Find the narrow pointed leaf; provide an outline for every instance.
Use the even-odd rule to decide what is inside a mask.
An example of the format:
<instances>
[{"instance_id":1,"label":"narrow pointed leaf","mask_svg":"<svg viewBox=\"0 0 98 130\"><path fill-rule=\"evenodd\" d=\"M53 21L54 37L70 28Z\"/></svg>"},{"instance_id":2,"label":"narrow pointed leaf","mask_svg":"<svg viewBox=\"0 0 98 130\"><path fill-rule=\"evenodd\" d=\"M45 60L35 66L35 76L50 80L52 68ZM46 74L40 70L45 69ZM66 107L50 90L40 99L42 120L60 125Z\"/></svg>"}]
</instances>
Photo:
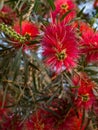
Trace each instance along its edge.
<instances>
[{"instance_id":1,"label":"narrow pointed leaf","mask_svg":"<svg viewBox=\"0 0 98 130\"><path fill-rule=\"evenodd\" d=\"M73 10L70 10L68 11L62 16L60 20L62 20L60 21L64 20L64 18Z\"/></svg>"},{"instance_id":2,"label":"narrow pointed leaf","mask_svg":"<svg viewBox=\"0 0 98 130\"><path fill-rule=\"evenodd\" d=\"M53 0L47 0L53 11L54 9L55 11L55 6Z\"/></svg>"},{"instance_id":3,"label":"narrow pointed leaf","mask_svg":"<svg viewBox=\"0 0 98 130\"><path fill-rule=\"evenodd\" d=\"M85 8L85 5L79 12L77 15L77 17L80 17L82 15Z\"/></svg>"}]
</instances>

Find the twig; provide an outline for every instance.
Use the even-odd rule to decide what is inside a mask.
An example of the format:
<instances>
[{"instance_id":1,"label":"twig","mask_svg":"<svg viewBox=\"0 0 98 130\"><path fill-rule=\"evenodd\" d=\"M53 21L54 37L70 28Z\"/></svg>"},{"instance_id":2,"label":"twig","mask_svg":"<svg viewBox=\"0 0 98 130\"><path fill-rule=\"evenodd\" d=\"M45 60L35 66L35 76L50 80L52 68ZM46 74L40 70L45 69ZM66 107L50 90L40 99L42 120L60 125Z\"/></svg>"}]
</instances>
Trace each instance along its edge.
<instances>
[{"instance_id":1,"label":"twig","mask_svg":"<svg viewBox=\"0 0 98 130\"><path fill-rule=\"evenodd\" d=\"M29 20L29 18L31 14L32 10L34 6L34 0L31 0L32 3L28 11L24 16L23 18Z\"/></svg>"}]
</instances>

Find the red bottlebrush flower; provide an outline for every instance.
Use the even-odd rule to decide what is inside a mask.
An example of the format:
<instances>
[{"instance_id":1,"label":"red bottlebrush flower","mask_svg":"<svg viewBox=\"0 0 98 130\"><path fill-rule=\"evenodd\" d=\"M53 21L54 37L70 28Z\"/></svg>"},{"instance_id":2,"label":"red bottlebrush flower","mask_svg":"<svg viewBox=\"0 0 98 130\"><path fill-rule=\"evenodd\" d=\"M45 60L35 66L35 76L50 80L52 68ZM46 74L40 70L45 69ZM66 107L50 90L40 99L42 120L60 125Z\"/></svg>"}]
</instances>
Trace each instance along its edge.
<instances>
[{"instance_id":1,"label":"red bottlebrush flower","mask_svg":"<svg viewBox=\"0 0 98 130\"><path fill-rule=\"evenodd\" d=\"M10 114L10 109L4 107L7 105L7 101L3 103L2 100L2 96L3 96L0 92L0 124L2 124L8 117L9 112ZM3 106L2 107L2 105L3 105Z\"/></svg>"},{"instance_id":2,"label":"red bottlebrush flower","mask_svg":"<svg viewBox=\"0 0 98 130\"><path fill-rule=\"evenodd\" d=\"M62 124L61 123L58 129L59 130L81 130L79 129L84 130L86 130L83 128L85 127L81 125L82 123L82 113L78 112L78 117L76 114L73 110L71 110L67 117L65 119ZM81 128L81 126L82 126L82 127Z\"/></svg>"},{"instance_id":3,"label":"red bottlebrush flower","mask_svg":"<svg viewBox=\"0 0 98 130\"><path fill-rule=\"evenodd\" d=\"M34 115L32 115L31 119L27 120L26 122L26 126L27 130L55 130L54 127L54 122L53 118L49 118L47 117L49 113L46 111L42 110L38 110Z\"/></svg>"},{"instance_id":4,"label":"red bottlebrush flower","mask_svg":"<svg viewBox=\"0 0 98 130\"><path fill-rule=\"evenodd\" d=\"M33 39L34 39L34 37L38 35L38 29L35 24L28 21L22 21L21 26L20 26L19 22L15 23L14 28L15 31L20 34L24 36L27 35L31 36L29 37Z\"/></svg>"},{"instance_id":5,"label":"red bottlebrush flower","mask_svg":"<svg viewBox=\"0 0 98 130\"><path fill-rule=\"evenodd\" d=\"M79 75L77 76L78 75L74 76L73 81L75 84L76 85L80 86L79 87L78 90L78 94L75 100L75 104L79 107L82 108L83 107L87 109L91 108L95 100L95 96L93 92L93 88L95 87L95 83L91 81L87 75L85 74L87 73L79 73L81 74L77 74ZM80 75L80 79L79 77Z\"/></svg>"},{"instance_id":6,"label":"red bottlebrush flower","mask_svg":"<svg viewBox=\"0 0 98 130\"><path fill-rule=\"evenodd\" d=\"M26 121L27 130L33 130L31 129L36 130L58 130L59 123L62 122L63 118L64 120L64 111L66 110L66 106L68 105L65 105L67 102L57 98L57 100L56 98L48 108L48 109L52 110L49 112L50 111L42 110L40 109L35 112L31 117L30 119ZM56 115L52 113L57 113ZM55 112L50 112L52 111L54 111ZM58 114L59 116L59 117L57 116Z\"/></svg>"},{"instance_id":7,"label":"red bottlebrush flower","mask_svg":"<svg viewBox=\"0 0 98 130\"><path fill-rule=\"evenodd\" d=\"M15 47L19 47L23 46L25 48L29 48L29 49L33 47L35 45L28 45L31 43L28 41L34 40L34 39L38 34L39 32L37 26L35 24L28 21L22 21L21 26L20 26L19 22L16 22L13 28L14 28L15 31L20 34L26 37L28 40L27 42L22 44L17 42L15 45Z\"/></svg>"},{"instance_id":8,"label":"red bottlebrush flower","mask_svg":"<svg viewBox=\"0 0 98 130\"><path fill-rule=\"evenodd\" d=\"M95 0L94 4L94 8L97 9L98 9L98 0Z\"/></svg>"},{"instance_id":9,"label":"red bottlebrush flower","mask_svg":"<svg viewBox=\"0 0 98 130\"><path fill-rule=\"evenodd\" d=\"M77 22L81 33L88 32L86 31L90 32L93 32L93 30L90 26L90 25L84 22L78 21L80 22Z\"/></svg>"},{"instance_id":10,"label":"red bottlebrush flower","mask_svg":"<svg viewBox=\"0 0 98 130\"><path fill-rule=\"evenodd\" d=\"M74 29L70 26L66 25L62 22L63 23L51 23L51 25L47 26L45 30L44 36L42 40L42 45L43 53L43 57L44 55L46 59L45 61L47 65L51 67L51 69L56 70L54 71L59 72L65 69L68 70L69 70L76 66L76 61L78 57L78 51L76 38Z\"/></svg>"},{"instance_id":11,"label":"red bottlebrush flower","mask_svg":"<svg viewBox=\"0 0 98 130\"><path fill-rule=\"evenodd\" d=\"M62 99L55 99L52 103L48 109L52 110L52 113L51 111L41 110L40 109L35 112L35 114L33 114L30 119L26 121L26 126L27 130L80 130L81 127L81 130L84 130L84 125L85 125L84 123L82 128L81 126L83 125L81 125L82 121L82 114L81 112L77 110L77 116L76 113L73 109L71 109L67 112L69 113L66 113L68 109L67 104L68 106L67 101L66 101Z\"/></svg>"},{"instance_id":12,"label":"red bottlebrush flower","mask_svg":"<svg viewBox=\"0 0 98 130\"><path fill-rule=\"evenodd\" d=\"M2 130L23 130L23 124L19 124L22 122L20 122L20 118L19 117L14 115L14 114L11 115L7 118L5 119L7 120L2 123L2 128L1 126Z\"/></svg>"},{"instance_id":13,"label":"red bottlebrush flower","mask_svg":"<svg viewBox=\"0 0 98 130\"><path fill-rule=\"evenodd\" d=\"M3 121L3 118L7 117L7 109L5 108L1 108L2 106L2 102L0 102L0 123L4 122Z\"/></svg>"},{"instance_id":14,"label":"red bottlebrush flower","mask_svg":"<svg viewBox=\"0 0 98 130\"><path fill-rule=\"evenodd\" d=\"M4 5L1 11L2 12L7 13L12 12L12 10L9 6L5 5Z\"/></svg>"},{"instance_id":15,"label":"red bottlebrush flower","mask_svg":"<svg viewBox=\"0 0 98 130\"><path fill-rule=\"evenodd\" d=\"M80 113L78 113L78 118L77 116L73 110L70 112L69 113L67 117L66 117L63 112L63 115L60 115L60 110L58 114L61 116L62 116L62 117L61 118L57 118L54 114L51 113L53 112L49 112L40 110L38 111L37 112L37 113L32 116L30 120L26 122L26 126L27 130L80 130L80 129L81 128L81 129L82 130L84 130L84 127L82 127L82 129L81 127L82 119L82 114ZM62 119L62 118L63 117L63 120Z\"/></svg>"},{"instance_id":16,"label":"red bottlebrush flower","mask_svg":"<svg viewBox=\"0 0 98 130\"><path fill-rule=\"evenodd\" d=\"M8 5L4 5L0 12L0 22L4 22L6 24L12 25L15 20L17 19L15 11L14 13L13 11Z\"/></svg>"},{"instance_id":17,"label":"red bottlebrush flower","mask_svg":"<svg viewBox=\"0 0 98 130\"><path fill-rule=\"evenodd\" d=\"M55 6L56 8L52 13L51 12L52 16L54 22L58 16L58 18L63 18L61 17L69 11L72 11L63 19L68 22L74 18L75 18L76 14L76 13L75 11L76 7L75 3L71 0L56 0L55 2Z\"/></svg>"},{"instance_id":18,"label":"red bottlebrush flower","mask_svg":"<svg viewBox=\"0 0 98 130\"><path fill-rule=\"evenodd\" d=\"M85 23L81 23L80 28L80 29L82 40L80 41L81 51L82 54L85 54L87 62L94 62L98 61L98 50L97 52L98 48L98 32L94 32L94 31L90 26Z\"/></svg>"}]
</instances>

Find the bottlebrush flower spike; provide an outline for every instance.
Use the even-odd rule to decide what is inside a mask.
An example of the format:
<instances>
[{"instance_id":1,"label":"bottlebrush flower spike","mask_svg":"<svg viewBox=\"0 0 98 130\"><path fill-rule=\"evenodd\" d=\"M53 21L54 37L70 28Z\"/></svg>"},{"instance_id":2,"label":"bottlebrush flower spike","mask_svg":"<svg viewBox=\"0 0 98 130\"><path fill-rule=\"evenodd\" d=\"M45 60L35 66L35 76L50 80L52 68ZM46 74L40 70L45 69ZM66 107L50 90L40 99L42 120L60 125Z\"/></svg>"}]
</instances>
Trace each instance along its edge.
<instances>
[{"instance_id":1,"label":"bottlebrush flower spike","mask_svg":"<svg viewBox=\"0 0 98 130\"><path fill-rule=\"evenodd\" d=\"M46 64L51 67L51 69L56 71L57 73L62 71L63 70L69 70L76 66L76 61L78 57L78 53L77 40L75 35L75 31L71 26L63 24L65 23L64 22L60 23L50 23L52 24L46 27L44 35L42 41L43 57L44 55L46 59L45 60Z\"/></svg>"},{"instance_id":2,"label":"bottlebrush flower spike","mask_svg":"<svg viewBox=\"0 0 98 130\"><path fill-rule=\"evenodd\" d=\"M81 35L82 39L81 38L80 45L81 53L85 55L86 57L86 61L89 62L94 62L98 61L98 32L96 31L95 33L94 31L89 25L85 23L81 23L80 28Z\"/></svg>"},{"instance_id":3,"label":"bottlebrush flower spike","mask_svg":"<svg viewBox=\"0 0 98 130\"><path fill-rule=\"evenodd\" d=\"M54 122L53 124L54 120L53 119L55 118L52 118L48 117L50 118L47 117L49 113L47 111L41 110L37 110L39 111L35 111L37 112L30 117L32 118L26 121L26 126L27 130L55 130L54 127Z\"/></svg>"},{"instance_id":4,"label":"bottlebrush flower spike","mask_svg":"<svg viewBox=\"0 0 98 130\"><path fill-rule=\"evenodd\" d=\"M1 12L6 13L12 12L12 9L8 6L6 5L5 4L1 10Z\"/></svg>"},{"instance_id":5,"label":"bottlebrush flower spike","mask_svg":"<svg viewBox=\"0 0 98 130\"><path fill-rule=\"evenodd\" d=\"M34 39L34 37L38 35L38 29L35 24L28 21L22 21L21 26L20 26L19 22L15 23L14 28L16 32L24 36L28 35L29 37L30 35L30 38Z\"/></svg>"},{"instance_id":6,"label":"bottlebrush flower spike","mask_svg":"<svg viewBox=\"0 0 98 130\"><path fill-rule=\"evenodd\" d=\"M32 115L31 119L27 121L26 122L26 126L27 130L80 130L80 127L81 129L82 130L84 130L83 126L82 129L81 127L82 119L82 114L80 112L78 113L79 117L78 118L76 114L72 109L71 111L66 118L66 114L65 116L63 112L63 115L60 115L60 110L58 114L62 117L59 119L53 114L50 112L45 111L41 110L39 110L35 113L37 114Z\"/></svg>"},{"instance_id":7,"label":"bottlebrush flower spike","mask_svg":"<svg viewBox=\"0 0 98 130\"><path fill-rule=\"evenodd\" d=\"M95 0L94 4L94 8L98 9L98 0Z\"/></svg>"},{"instance_id":8,"label":"bottlebrush flower spike","mask_svg":"<svg viewBox=\"0 0 98 130\"><path fill-rule=\"evenodd\" d=\"M59 126L58 130L81 130L79 129L84 130L86 130L83 128L85 127L81 125L82 123L82 113L80 112L78 112L78 117L76 114L74 111L75 110L71 110L69 114L65 119L61 125ZM82 127L81 128L81 126L82 126Z\"/></svg>"},{"instance_id":9,"label":"bottlebrush flower spike","mask_svg":"<svg viewBox=\"0 0 98 130\"><path fill-rule=\"evenodd\" d=\"M64 20L68 22L69 21L73 19L74 17L75 19L76 13L75 11L76 7L75 3L71 0L56 0L55 3L55 5L56 9L51 13L52 15L53 22L54 20L55 22L56 18L62 18L63 15L69 11L71 11L65 18Z\"/></svg>"},{"instance_id":10,"label":"bottlebrush flower spike","mask_svg":"<svg viewBox=\"0 0 98 130\"><path fill-rule=\"evenodd\" d=\"M30 119L26 121L27 130L58 130L59 124L62 123L63 120L65 116L64 117L65 110L66 112L67 102L65 100L56 98L56 99L53 100L51 104L48 108L49 109L53 111L53 112L50 111L50 112L46 110L38 109L32 116L31 114L31 118ZM54 112L57 113L56 115L52 113L54 113ZM59 117L57 116L58 114L59 116L60 115ZM63 130L62 128L61 130Z\"/></svg>"},{"instance_id":11,"label":"bottlebrush flower spike","mask_svg":"<svg viewBox=\"0 0 98 130\"><path fill-rule=\"evenodd\" d=\"M19 116L14 116L16 115L12 114L7 118L6 119L2 124L2 128L1 126L2 130L23 130L24 128L23 129L23 124L21 124L21 121Z\"/></svg>"},{"instance_id":12,"label":"bottlebrush flower spike","mask_svg":"<svg viewBox=\"0 0 98 130\"><path fill-rule=\"evenodd\" d=\"M0 100L0 122L3 122L3 118L7 117L7 113L9 111L5 108L1 108L2 106L2 102Z\"/></svg>"},{"instance_id":13,"label":"bottlebrush flower spike","mask_svg":"<svg viewBox=\"0 0 98 130\"><path fill-rule=\"evenodd\" d=\"M23 46L25 48L32 48L32 46L27 46L31 43L29 41L34 40L34 39L38 34L39 32L37 26L35 24L28 21L22 21L21 26L20 26L19 22L16 22L13 28L16 32L24 36L29 40L26 42L22 44L18 43L15 44L16 47L20 47Z\"/></svg>"},{"instance_id":14,"label":"bottlebrush flower spike","mask_svg":"<svg viewBox=\"0 0 98 130\"><path fill-rule=\"evenodd\" d=\"M13 23L17 18L15 11L14 13L13 11L8 5L4 5L2 9L0 11L0 20L1 24L3 22L6 24L12 25Z\"/></svg>"},{"instance_id":15,"label":"bottlebrush flower spike","mask_svg":"<svg viewBox=\"0 0 98 130\"><path fill-rule=\"evenodd\" d=\"M83 108L83 107L87 109L91 108L93 104L93 102L94 102L96 98L93 92L93 88L95 87L95 83L92 81L91 80L86 74L87 73L80 73L80 74L79 73L77 77L77 74L74 76L73 81L75 84L76 85L80 86L76 89L78 89L78 95L75 100L75 103L78 107ZM80 79L79 77L80 76Z\"/></svg>"}]
</instances>

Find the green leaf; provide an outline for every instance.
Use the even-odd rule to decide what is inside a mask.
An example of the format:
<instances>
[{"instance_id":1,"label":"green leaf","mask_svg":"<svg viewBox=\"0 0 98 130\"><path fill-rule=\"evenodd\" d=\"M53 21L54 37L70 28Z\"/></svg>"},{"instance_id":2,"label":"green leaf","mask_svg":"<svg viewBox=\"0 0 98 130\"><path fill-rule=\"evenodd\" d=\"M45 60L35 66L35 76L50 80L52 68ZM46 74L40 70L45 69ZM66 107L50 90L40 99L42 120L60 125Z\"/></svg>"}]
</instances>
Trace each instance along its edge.
<instances>
[{"instance_id":1,"label":"green leaf","mask_svg":"<svg viewBox=\"0 0 98 130\"><path fill-rule=\"evenodd\" d=\"M36 104L38 102L46 101L50 98L48 96L46 97L41 97L41 98L36 100Z\"/></svg>"},{"instance_id":2,"label":"green leaf","mask_svg":"<svg viewBox=\"0 0 98 130\"><path fill-rule=\"evenodd\" d=\"M15 60L12 66L12 70L14 73L13 78L13 82L15 80L18 74L20 66L21 60L22 49L21 48L16 56Z\"/></svg>"},{"instance_id":3,"label":"green leaf","mask_svg":"<svg viewBox=\"0 0 98 130\"><path fill-rule=\"evenodd\" d=\"M85 120L85 108L83 108L83 113L82 118L81 127L81 129L83 125Z\"/></svg>"},{"instance_id":4,"label":"green leaf","mask_svg":"<svg viewBox=\"0 0 98 130\"><path fill-rule=\"evenodd\" d=\"M54 9L55 11L55 6L53 0L47 0L53 11Z\"/></svg>"},{"instance_id":5,"label":"green leaf","mask_svg":"<svg viewBox=\"0 0 98 130\"><path fill-rule=\"evenodd\" d=\"M92 80L94 80L97 84L98 82L98 67L96 63L96 65L92 64L87 66L86 66L84 70L85 70L86 74L87 72L88 74Z\"/></svg>"},{"instance_id":6,"label":"green leaf","mask_svg":"<svg viewBox=\"0 0 98 130\"><path fill-rule=\"evenodd\" d=\"M39 8L38 9L40 2L39 0L35 0L34 6L33 9L34 12L38 12L37 11Z\"/></svg>"},{"instance_id":7,"label":"green leaf","mask_svg":"<svg viewBox=\"0 0 98 130\"><path fill-rule=\"evenodd\" d=\"M26 83L28 81L28 77L29 73L28 74L29 70L29 61L28 61L26 56L24 55L23 59L24 57L24 82Z\"/></svg>"},{"instance_id":8,"label":"green leaf","mask_svg":"<svg viewBox=\"0 0 98 130\"><path fill-rule=\"evenodd\" d=\"M72 89L76 89L80 87L81 86L71 86Z\"/></svg>"},{"instance_id":9,"label":"green leaf","mask_svg":"<svg viewBox=\"0 0 98 130\"><path fill-rule=\"evenodd\" d=\"M4 108L6 100L7 91L8 89L8 84L5 88L4 94L3 95L2 108Z\"/></svg>"},{"instance_id":10,"label":"green leaf","mask_svg":"<svg viewBox=\"0 0 98 130\"><path fill-rule=\"evenodd\" d=\"M20 49L15 58L14 62L12 66L12 70L14 70L16 66L17 65L19 60L20 60L22 52L22 49Z\"/></svg>"},{"instance_id":11,"label":"green leaf","mask_svg":"<svg viewBox=\"0 0 98 130\"><path fill-rule=\"evenodd\" d=\"M77 15L77 17L80 17L82 15L85 8L85 5L79 12Z\"/></svg>"},{"instance_id":12,"label":"green leaf","mask_svg":"<svg viewBox=\"0 0 98 130\"><path fill-rule=\"evenodd\" d=\"M2 60L0 62L0 68L2 68L2 72L1 70L2 73L2 77L1 75L2 78L7 76L9 73L9 68L11 64L11 56L13 55L9 54L3 55L3 58L1 58Z\"/></svg>"},{"instance_id":13,"label":"green leaf","mask_svg":"<svg viewBox=\"0 0 98 130\"><path fill-rule=\"evenodd\" d=\"M52 103L50 102L54 101L52 100L55 99L58 92L58 88L54 93L49 99L47 102L48 105Z\"/></svg>"},{"instance_id":14,"label":"green leaf","mask_svg":"<svg viewBox=\"0 0 98 130\"><path fill-rule=\"evenodd\" d=\"M33 68L39 71L39 68L35 65L30 62L29 61L29 65Z\"/></svg>"},{"instance_id":15,"label":"green leaf","mask_svg":"<svg viewBox=\"0 0 98 130\"><path fill-rule=\"evenodd\" d=\"M30 41L30 45L29 43L28 46L36 44L39 44L39 41L35 40L34 41Z\"/></svg>"},{"instance_id":16,"label":"green leaf","mask_svg":"<svg viewBox=\"0 0 98 130\"><path fill-rule=\"evenodd\" d=\"M62 16L60 20L62 20L60 21L64 20L64 18L73 10L70 10L68 11Z\"/></svg>"},{"instance_id":17,"label":"green leaf","mask_svg":"<svg viewBox=\"0 0 98 130\"><path fill-rule=\"evenodd\" d=\"M50 110L47 106L47 108L45 107L44 109L50 113L51 113L58 118L60 118L60 115L51 109Z\"/></svg>"},{"instance_id":18,"label":"green leaf","mask_svg":"<svg viewBox=\"0 0 98 130\"><path fill-rule=\"evenodd\" d=\"M34 87L33 91L38 92L37 87L38 89L38 83L37 82L35 73L32 74L33 79L33 83Z\"/></svg>"},{"instance_id":19,"label":"green leaf","mask_svg":"<svg viewBox=\"0 0 98 130\"><path fill-rule=\"evenodd\" d=\"M73 83L71 79L66 73L65 71L63 74L67 81L72 87L73 85Z\"/></svg>"}]
</instances>

